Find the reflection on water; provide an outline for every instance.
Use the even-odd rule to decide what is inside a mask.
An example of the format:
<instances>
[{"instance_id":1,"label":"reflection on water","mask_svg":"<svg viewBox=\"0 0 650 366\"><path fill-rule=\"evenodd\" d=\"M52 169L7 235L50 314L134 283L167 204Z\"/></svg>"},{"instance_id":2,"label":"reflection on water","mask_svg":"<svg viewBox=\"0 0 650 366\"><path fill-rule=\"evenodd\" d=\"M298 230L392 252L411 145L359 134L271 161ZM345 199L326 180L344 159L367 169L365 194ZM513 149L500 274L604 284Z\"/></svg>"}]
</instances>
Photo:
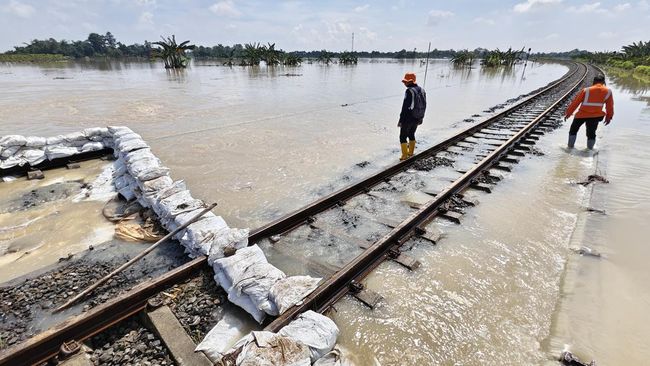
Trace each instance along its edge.
<instances>
[{"instance_id":1,"label":"reflection on water","mask_svg":"<svg viewBox=\"0 0 650 366\"><path fill-rule=\"evenodd\" d=\"M355 164L365 160L375 162L374 170L394 161L398 143L396 125L404 89L400 81L405 71L415 71L423 84L425 66L413 60L370 60L351 67L337 65L305 64L300 67L224 67L214 61L196 62L186 70L176 71L166 70L157 63L101 62L66 63L43 67L36 65L0 65L0 110L0 134L22 133L48 136L99 125L128 125L150 142L154 151L172 170L175 177L185 179L193 192L203 200L219 202L218 211L234 226L255 227L305 204L324 192L314 189L328 184ZM429 112L418 133L420 147L442 140L464 125L461 120L492 106L541 86L562 75L567 68L557 65L529 64L523 81L521 66L508 71L455 70L447 60L433 60L429 66L426 87L429 98ZM366 175L369 171L359 169L349 174L356 176Z\"/></svg>"}]
</instances>

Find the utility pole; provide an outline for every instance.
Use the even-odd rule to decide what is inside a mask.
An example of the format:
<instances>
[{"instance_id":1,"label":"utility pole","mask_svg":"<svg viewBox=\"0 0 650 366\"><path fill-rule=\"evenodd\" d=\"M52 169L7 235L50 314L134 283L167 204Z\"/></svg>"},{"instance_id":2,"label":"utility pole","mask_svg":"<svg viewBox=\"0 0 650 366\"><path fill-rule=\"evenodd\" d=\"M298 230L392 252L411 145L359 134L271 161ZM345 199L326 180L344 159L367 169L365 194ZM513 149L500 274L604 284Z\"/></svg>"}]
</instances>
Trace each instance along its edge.
<instances>
[{"instance_id":1,"label":"utility pole","mask_svg":"<svg viewBox=\"0 0 650 366\"><path fill-rule=\"evenodd\" d=\"M426 86L426 82L428 70L429 58L431 43L432 42L429 42L427 54L426 59L425 74L424 78L423 87Z\"/></svg>"},{"instance_id":2,"label":"utility pole","mask_svg":"<svg viewBox=\"0 0 650 366\"><path fill-rule=\"evenodd\" d=\"M351 52L354 52L354 31L352 34L352 41Z\"/></svg>"}]
</instances>

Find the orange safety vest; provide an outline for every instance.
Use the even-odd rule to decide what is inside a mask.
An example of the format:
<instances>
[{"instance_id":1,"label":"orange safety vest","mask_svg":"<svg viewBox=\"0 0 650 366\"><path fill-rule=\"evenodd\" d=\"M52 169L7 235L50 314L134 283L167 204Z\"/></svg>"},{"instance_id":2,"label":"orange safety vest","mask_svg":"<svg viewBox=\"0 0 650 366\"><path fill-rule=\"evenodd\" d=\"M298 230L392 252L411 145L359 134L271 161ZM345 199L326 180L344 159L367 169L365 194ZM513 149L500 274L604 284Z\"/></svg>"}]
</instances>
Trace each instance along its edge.
<instances>
[{"instance_id":1,"label":"orange safety vest","mask_svg":"<svg viewBox=\"0 0 650 366\"><path fill-rule=\"evenodd\" d=\"M614 113L614 106L612 93L611 89L602 84L596 84L592 86L581 90L568 107L565 115L567 118L571 116L579 105L581 105L575 117L576 118L594 118L606 116L606 120L611 120ZM605 105L606 112L602 110Z\"/></svg>"}]
</instances>

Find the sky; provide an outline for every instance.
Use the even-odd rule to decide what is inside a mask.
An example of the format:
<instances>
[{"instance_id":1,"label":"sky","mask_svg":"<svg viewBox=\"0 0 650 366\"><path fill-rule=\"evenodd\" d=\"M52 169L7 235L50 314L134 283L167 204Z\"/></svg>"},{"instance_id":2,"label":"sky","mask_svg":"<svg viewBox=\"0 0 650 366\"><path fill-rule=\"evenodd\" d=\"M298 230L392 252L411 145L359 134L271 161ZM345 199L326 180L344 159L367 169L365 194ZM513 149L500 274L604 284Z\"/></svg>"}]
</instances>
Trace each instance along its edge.
<instances>
[{"instance_id":1,"label":"sky","mask_svg":"<svg viewBox=\"0 0 650 366\"><path fill-rule=\"evenodd\" d=\"M326 49L334 51L350 50L352 33L355 33L354 50L396 51L402 49L426 51L429 41L434 49L514 48L529 47L538 52L583 49L595 51L615 50L634 41L650 41L650 0L611 1L571 0L536 0L378 1L330 0L326 1L215 0L0 0L0 51L5 51L30 40L50 38L73 40L86 39L90 32L102 33L112 32L117 40L127 44L158 40L160 36L175 34L178 40L191 40L193 44L210 46L218 44L230 45L236 43L271 42L284 51Z\"/></svg>"}]
</instances>

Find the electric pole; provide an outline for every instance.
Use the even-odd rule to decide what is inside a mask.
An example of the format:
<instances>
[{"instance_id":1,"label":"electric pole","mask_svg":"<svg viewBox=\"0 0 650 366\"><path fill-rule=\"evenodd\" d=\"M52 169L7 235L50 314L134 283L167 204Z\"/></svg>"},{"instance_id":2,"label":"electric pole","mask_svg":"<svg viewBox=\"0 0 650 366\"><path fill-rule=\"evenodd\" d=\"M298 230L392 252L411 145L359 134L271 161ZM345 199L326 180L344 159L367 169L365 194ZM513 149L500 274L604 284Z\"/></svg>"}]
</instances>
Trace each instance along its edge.
<instances>
[{"instance_id":1,"label":"electric pole","mask_svg":"<svg viewBox=\"0 0 650 366\"><path fill-rule=\"evenodd\" d=\"M354 52L354 31L352 34L352 41L351 52Z\"/></svg>"}]
</instances>

